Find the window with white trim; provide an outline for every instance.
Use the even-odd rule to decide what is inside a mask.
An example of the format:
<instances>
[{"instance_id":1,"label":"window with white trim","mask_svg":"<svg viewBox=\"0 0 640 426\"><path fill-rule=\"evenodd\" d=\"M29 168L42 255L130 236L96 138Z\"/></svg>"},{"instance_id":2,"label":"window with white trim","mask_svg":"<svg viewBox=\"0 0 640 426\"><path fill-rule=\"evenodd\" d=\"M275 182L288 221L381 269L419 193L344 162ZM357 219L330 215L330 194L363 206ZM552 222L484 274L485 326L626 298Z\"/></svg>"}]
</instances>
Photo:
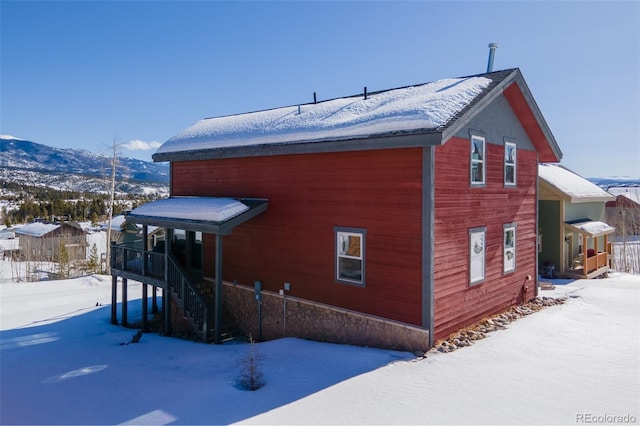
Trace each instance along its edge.
<instances>
[{"instance_id":1,"label":"window with white trim","mask_svg":"<svg viewBox=\"0 0 640 426\"><path fill-rule=\"evenodd\" d=\"M517 148L515 143L505 141L504 148L505 146L504 159L504 182L505 186L516 186L517 159Z\"/></svg>"},{"instance_id":2,"label":"window with white trim","mask_svg":"<svg viewBox=\"0 0 640 426\"><path fill-rule=\"evenodd\" d=\"M485 151L486 143L484 137L472 135L471 138L470 171L470 180L472 185L481 185L485 183Z\"/></svg>"},{"instance_id":3,"label":"window with white trim","mask_svg":"<svg viewBox=\"0 0 640 426\"><path fill-rule=\"evenodd\" d=\"M515 271L516 267L516 224L503 224L503 273L509 273Z\"/></svg>"},{"instance_id":4,"label":"window with white trim","mask_svg":"<svg viewBox=\"0 0 640 426\"><path fill-rule=\"evenodd\" d=\"M366 230L358 228L348 228L334 227L336 247L336 280L340 282L365 286L365 244Z\"/></svg>"},{"instance_id":5,"label":"window with white trim","mask_svg":"<svg viewBox=\"0 0 640 426\"><path fill-rule=\"evenodd\" d=\"M469 229L469 285L475 285L480 283L485 280L485 275L486 227L475 228Z\"/></svg>"}]
</instances>

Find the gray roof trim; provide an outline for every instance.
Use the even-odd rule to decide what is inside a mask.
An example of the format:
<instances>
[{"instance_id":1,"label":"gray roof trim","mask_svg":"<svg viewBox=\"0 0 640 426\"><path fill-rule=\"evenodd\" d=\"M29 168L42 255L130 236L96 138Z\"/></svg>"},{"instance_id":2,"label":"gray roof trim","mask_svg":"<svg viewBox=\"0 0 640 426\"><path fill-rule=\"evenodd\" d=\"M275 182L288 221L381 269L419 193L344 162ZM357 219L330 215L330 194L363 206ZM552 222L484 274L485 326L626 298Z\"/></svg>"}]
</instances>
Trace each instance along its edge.
<instances>
[{"instance_id":1,"label":"gray roof trim","mask_svg":"<svg viewBox=\"0 0 640 426\"><path fill-rule=\"evenodd\" d=\"M235 158L278 155L338 152L420 147L442 145L442 134L439 130L427 129L398 134L378 135L367 138L357 138L340 140L314 141L309 141L298 143L268 144L252 146L235 147L153 154L153 162L166 161L178 161Z\"/></svg>"},{"instance_id":2,"label":"gray roof trim","mask_svg":"<svg viewBox=\"0 0 640 426\"><path fill-rule=\"evenodd\" d=\"M174 229L182 229L188 231L201 232L211 234L228 235L234 227L239 225L251 219L266 210L268 205L268 200L255 198L239 198L237 200L247 205L249 209L240 214L222 222L182 219L167 217L161 217L133 214L127 214L127 222L130 217L133 222L143 225L150 225Z\"/></svg>"}]
</instances>

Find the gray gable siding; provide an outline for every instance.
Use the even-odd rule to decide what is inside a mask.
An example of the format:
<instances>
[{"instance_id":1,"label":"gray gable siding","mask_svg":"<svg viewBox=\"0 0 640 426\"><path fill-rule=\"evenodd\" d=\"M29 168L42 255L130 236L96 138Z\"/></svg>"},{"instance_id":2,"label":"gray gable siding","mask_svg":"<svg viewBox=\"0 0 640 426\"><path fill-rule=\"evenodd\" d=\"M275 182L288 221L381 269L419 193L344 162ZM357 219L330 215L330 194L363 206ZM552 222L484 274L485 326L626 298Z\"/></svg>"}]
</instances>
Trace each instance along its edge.
<instances>
[{"instance_id":1,"label":"gray gable siding","mask_svg":"<svg viewBox=\"0 0 640 426\"><path fill-rule=\"evenodd\" d=\"M518 149L535 150L535 148L506 99L503 95L501 95L483 109L465 126L458 131L454 136L465 139L469 138L470 133L476 133L486 137L487 143L503 145L505 137L509 141L517 144Z\"/></svg>"}]
</instances>

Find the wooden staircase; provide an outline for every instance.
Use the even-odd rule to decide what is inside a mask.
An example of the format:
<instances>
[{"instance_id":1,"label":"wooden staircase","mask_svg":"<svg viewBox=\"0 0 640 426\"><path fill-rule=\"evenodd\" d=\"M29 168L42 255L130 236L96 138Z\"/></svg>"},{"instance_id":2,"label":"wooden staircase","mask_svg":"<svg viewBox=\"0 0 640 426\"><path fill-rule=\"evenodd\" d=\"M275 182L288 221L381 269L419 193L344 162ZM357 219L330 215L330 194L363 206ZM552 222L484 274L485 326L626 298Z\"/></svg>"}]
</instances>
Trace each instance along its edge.
<instances>
[{"instance_id":1,"label":"wooden staircase","mask_svg":"<svg viewBox=\"0 0 640 426\"><path fill-rule=\"evenodd\" d=\"M168 258L168 269L167 282L172 298L176 303L184 318L190 325L198 341L209 343L215 342L215 333L214 296L213 292L204 292L202 287L206 284L195 278L189 276L184 269L178 262L176 258L170 255ZM231 322L225 321L229 326L221 330L221 343L235 339L241 333L231 326Z\"/></svg>"}]
</instances>

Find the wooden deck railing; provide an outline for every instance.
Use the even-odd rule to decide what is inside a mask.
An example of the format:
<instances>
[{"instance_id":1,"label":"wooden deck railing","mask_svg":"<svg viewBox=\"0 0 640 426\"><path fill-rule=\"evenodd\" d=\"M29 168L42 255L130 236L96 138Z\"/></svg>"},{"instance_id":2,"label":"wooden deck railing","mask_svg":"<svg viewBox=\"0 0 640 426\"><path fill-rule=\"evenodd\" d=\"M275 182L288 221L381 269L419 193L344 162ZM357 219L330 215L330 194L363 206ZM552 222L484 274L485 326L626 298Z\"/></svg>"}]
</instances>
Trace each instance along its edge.
<instances>
[{"instance_id":1,"label":"wooden deck railing","mask_svg":"<svg viewBox=\"0 0 640 426\"><path fill-rule=\"evenodd\" d=\"M177 296L176 300L185 317L187 317L201 335L203 341L207 342L210 328L208 303L197 288L190 280L186 272L174 256L160 253L142 251L140 242L131 244L112 245L111 260L112 275L122 275L146 284L161 285L160 281L166 284ZM165 261L167 266L167 275L165 279Z\"/></svg>"},{"instance_id":2,"label":"wooden deck railing","mask_svg":"<svg viewBox=\"0 0 640 426\"><path fill-rule=\"evenodd\" d=\"M139 244L129 244L113 245L111 254L112 258L111 266L113 269L130 272L136 274L160 279L164 279L164 267L165 257L164 253L147 252L143 252ZM142 262L144 257L147 262Z\"/></svg>"},{"instance_id":3,"label":"wooden deck railing","mask_svg":"<svg viewBox=\"0 0 640 426\"><path fill-rule=\"evenodd\" d=\"M608 242L604 252L598 252L591 256L586 258L584 266L585 275L593 271L606 266L610 266L610 263L612 251L612 246L611 242Z\"/></svg>"}]
</instances>

